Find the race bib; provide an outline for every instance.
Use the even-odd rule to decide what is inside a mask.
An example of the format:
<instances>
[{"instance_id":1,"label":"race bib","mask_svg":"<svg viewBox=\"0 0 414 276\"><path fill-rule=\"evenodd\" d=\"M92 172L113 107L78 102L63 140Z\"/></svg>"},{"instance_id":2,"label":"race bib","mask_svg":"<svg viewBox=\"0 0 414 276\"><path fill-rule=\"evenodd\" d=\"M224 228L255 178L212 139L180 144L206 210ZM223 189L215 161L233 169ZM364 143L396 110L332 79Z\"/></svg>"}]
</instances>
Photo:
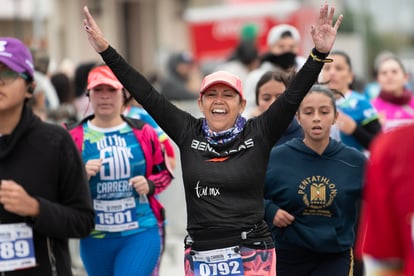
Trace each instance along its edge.
<instances>
[{"instance_id":1,"label":"race bib","mask_svg":"<svg viewBox=\"0 0 414 276\"><path fill-rule=\"evenodd\" d=\"M132 197L118 200L94 200L95 218L95 229L101 231L113 232L117 232L134 229L139 227L137 219L136 210L136 206L135 199Z\"/></svg>"},{"instance_id":2,"label":"race bib","mask_svg":"<svg viewBox=\"0 0 414 276\"><path fill-rule=\"evenodd\" d=\"M34 251L33 237L33 233L32 229L27 224L23 223L16 223L12 224L0 224L0 271L2 272L28 268L36 265L36 261Z\"/></svg>"},{"instance_id":3,"label":"race bib","mask_svg":"<svg viewBox=\"0 0 414 276\"><path fill-rule=\"evenodd\" d=\"M197 276L230 275L233 276L238 275L243 276L244 274L243 266L241 256L239 252L239 247L235 246L236 247L231 247L220 249L205 251L194 252L196 253L192 256L194 267L194 275Z\"/></svg>"}]
</instances>

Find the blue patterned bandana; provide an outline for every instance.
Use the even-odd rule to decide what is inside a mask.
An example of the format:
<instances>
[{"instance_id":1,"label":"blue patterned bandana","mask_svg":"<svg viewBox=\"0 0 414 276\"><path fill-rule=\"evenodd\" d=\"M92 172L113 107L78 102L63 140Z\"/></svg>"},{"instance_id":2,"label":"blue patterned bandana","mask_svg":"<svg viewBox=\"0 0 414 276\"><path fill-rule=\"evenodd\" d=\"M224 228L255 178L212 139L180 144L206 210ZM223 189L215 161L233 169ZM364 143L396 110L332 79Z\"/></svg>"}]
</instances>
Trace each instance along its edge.
<instances>
[{"instance_id":1,"label":"blue patterned bandana","mask_svg":"<svg viewBox=\"0 0 414 276\"><path fill-rule=\"evenodd\" d=\"M209 128L205 118L203 119L202 130L205 137L208 141L209 143L214 145L227 143L235 138L237 134L238 134L242 131L244 127L246 122L245 118L239 115L236 120L235 125L231 128L227 130L216 132L213 131Z\"/></svg>"}]
</instances>

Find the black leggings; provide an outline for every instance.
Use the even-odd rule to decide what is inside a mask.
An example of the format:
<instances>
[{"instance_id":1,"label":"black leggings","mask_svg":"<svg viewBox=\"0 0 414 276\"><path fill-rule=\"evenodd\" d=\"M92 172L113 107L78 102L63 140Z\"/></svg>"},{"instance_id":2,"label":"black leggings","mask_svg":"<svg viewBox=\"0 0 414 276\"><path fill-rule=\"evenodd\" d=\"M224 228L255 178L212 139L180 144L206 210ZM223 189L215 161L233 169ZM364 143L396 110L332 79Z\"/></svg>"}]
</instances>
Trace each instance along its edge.
<instances>
[{"instance_id":1,"label":"black leggings","mask_svg":"<svg viewBox=\"0 0 414 276\"><path fill-rule=\"evenodd\" d=\"M339 253L320 253L301 250L282 250L276 248L277 258L277 263L276 268L277 272L277 276L327 276L331 275L338 276L353 276L353 254L352 249Z\"/></svg>"}]
</instances>

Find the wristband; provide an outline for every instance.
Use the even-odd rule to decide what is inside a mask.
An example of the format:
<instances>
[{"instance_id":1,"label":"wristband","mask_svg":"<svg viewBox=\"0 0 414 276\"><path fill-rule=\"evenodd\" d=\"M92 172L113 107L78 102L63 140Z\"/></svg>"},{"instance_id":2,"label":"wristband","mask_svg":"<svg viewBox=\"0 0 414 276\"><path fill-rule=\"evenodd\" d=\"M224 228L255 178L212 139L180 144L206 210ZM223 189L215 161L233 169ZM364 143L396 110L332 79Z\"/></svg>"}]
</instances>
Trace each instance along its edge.
<instances>
[{"instance_id":1,"label":"wristband","mask_svg":"<svg viewBox=\"0 0 414 276\"><path fill-rule=\"evenodd\" d=\"M333 62L333 59L329 58L322 59L317 56L317 55L312 52L314 51L311 51L310 54L310 56L314 61L324 63L329 63Z\"/></svg>"}]
</instances>

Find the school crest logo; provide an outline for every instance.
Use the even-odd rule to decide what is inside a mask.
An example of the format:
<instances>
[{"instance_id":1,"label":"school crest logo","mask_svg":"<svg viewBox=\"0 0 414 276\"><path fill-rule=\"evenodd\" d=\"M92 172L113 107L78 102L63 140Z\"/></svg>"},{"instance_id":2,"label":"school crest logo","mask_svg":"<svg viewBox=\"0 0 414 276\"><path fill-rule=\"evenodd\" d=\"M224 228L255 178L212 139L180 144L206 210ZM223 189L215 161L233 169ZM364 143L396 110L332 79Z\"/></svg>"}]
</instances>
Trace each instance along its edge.
<instances>
[{"instance_id":1,"label":"school crest logo","mask_svg":"<svg viewBox=\"0 0 414 276\"><path fill-rule=\"evenodd\" d=\"M336 197L337 193L336 185L331 182L329 178L321 176L311 176L303 179L298 188L298 195L302 196L302 200L306 206L305 211L302 213L305 215L315 215L330 216L332 215L328 207L331 206Z\"/></svg>"}]
</instances>

